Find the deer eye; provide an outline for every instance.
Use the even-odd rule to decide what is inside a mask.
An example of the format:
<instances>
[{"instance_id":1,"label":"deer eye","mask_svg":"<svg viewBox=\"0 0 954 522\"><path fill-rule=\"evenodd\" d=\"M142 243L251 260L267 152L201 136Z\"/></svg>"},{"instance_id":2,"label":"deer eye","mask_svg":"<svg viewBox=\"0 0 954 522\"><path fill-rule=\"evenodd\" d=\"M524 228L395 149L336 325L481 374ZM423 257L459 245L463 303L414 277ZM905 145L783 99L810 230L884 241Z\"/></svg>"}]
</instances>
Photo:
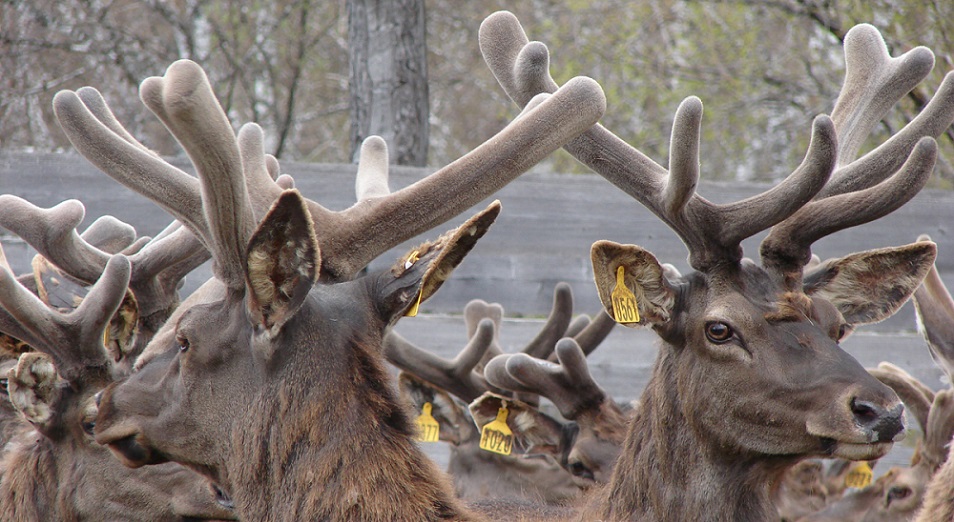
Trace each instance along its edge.
<instances>
[{"instance_id":1,"label":"deer eye","mask_svg":"<svg viewBox=\"0 0 954 522\"><path fill-rule=\"evenodd\" d=\"M184 353L189 350L190 346L188 339L181 337L177 337L178 348L180 353Z\"/></svg>"},{"instance_id":2,"label":"deer eye","mask_svg":"<svg viewBox=\"0 0 954 522\"><path fill-rule=\"evenodd\" d=\"M904 486L894 486L889 489L887 495L887 499L889 504L893 501L902 500L908 497L913 493L910 487Z\"/></svg>"},{"instance_id":3,"label":"deer eye","mask_svg":"<svg viewBox=\"0 0 954 522\"><path fill-rule=\"evenodd\" d=\"M568 470L575 476L589 480L594 480L594 475L581 461L575 461L568 464Z\"/></svg>"},{"instance_id":4,"label":"deer eye","mask_svg":"<svg viewBox=\"0 0 954 522\"><path fill-rule=\"evenodd\" d=\"M714 321L706 324L705 331L706 336L709 341L716 344L722 344L729 341L733 337L734 333L731 327L722 322Z\"/></svg>"}]
</instances>

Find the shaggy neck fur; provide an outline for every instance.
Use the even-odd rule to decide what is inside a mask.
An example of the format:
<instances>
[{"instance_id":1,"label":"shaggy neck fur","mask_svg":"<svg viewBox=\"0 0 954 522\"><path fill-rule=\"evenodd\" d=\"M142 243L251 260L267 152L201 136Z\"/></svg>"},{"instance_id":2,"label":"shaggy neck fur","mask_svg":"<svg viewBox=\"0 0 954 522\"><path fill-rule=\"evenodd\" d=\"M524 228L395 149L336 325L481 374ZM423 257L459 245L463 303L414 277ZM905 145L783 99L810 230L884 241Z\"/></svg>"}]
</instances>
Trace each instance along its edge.
<instances>
[{"instance_id":1,"label":"shaggy neck fur","mask_svg":"<svg viewBox=\"0 0 954 522\"><path fill-rule=\"evenodd\" d=\"M331 353L314 353L287 365L273 387L265 389L251 408L248 422L238 422L233 432L233 448L226 475L240 519L265 521L292 520L380 521L393 520L472 520L472 516L459 504L447 480L412 440L412 425L393 392L375 343L350 342L325 344L344 348Z\"/></svg>"},{"instance_id":2,"label":"shaggy neck fur","mask_svg":"<svg viewBox=\"0 0 954 522\"><path fill-rule=\"evenodd\" d=\"M19 521L54 520L75 520L75 514L68 514L63 511L57 498L57 485L58 469L55 449L48 439L34 430L24 429L19 433L13 436L5 448L3 458L0 462L0 510L4 520Z\"/></svg>"},{"instance_id":3,"label":"shaggy neck fur","mask_svg":"<svg viewBox=\"0 0 954 522\"><path fill-rule=\"evenodd\" d=\"M706 441L692 428L675 381L674 358L669 347L663 346L653 374L641 398L642 407L631 424L611 481L591 503L596 518L609 521L672 521L701 520L745 522L771 520L778 517L770 497L770 491L793 461L788 458L774 460L758 455L747 454Z\"/></svg>"}]
</instances>

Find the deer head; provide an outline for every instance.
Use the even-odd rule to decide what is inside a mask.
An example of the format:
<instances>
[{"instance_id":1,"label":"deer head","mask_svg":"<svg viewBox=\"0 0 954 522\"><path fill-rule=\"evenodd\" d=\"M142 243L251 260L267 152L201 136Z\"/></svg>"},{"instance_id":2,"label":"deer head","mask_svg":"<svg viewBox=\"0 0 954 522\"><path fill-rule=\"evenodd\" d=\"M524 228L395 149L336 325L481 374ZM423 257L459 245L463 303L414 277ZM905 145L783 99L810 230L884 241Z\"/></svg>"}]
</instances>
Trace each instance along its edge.
<instances>
[{"instance_id":1,"label":"deer head","mask_svg":"<svg viewBox=\"0 0 954 522\"><path fill-rule=\"evenodd\" d=\"M854 326L884 319L912 294L931 264L937 249L929 242L854 254L807 269L813 242L831 233L882 217L920 191L933 167L936 153L934 138L954 120L954 75L949 74L935 97L910 124L873 151L857 159L860 145L887 110L933 68L933 54L923 46L892 59L875 28L863 24L851 30L845 39L847 79L831 116L818 116L813 123L812 140L803 163L773 189L740 202L717 205L696 194L702 102L688 97L677 110L673 126L668 170L598 125L564 146L572 155L639 201L672 228L687 246L693 272L672 280L652 254L644 248L604 241L594 244L591 253L598 292L606 310L620 320L622 310L614 307L614 289L619 288L630 311L629 326L651 326L662 340L658 358L605 497L597 511L602 518L687 519L700 516L730 520L758 520L776 516L768 491L789 466L810 455L870 459L883 455L902 434L902 406L896 395L839 348L837 342ZM482 54L504 90L518 105L557 87L548 72L549 54L544 44L529 41L513 14L500 12L486 19L479 30ZM769 228L761 247L761 265L743 258L741 241Z\"/></svg>"},{"instance_id":2,"label":"deer head","mask_svg":"<svg viewBox=\"0 0 954 522\"><path fill-rule=\"evenodd\" d=\"M418 412L428 402L440 426L440 440L452 443L448 468L459 496L467 500L516 498L562 504L578 496L590 483L586 480L572 475L564 469L570 441L579 431L538 411L538 394L519 394L490 385L484 377L485 367L489 360L504 353L497 338L504 312L502 305L477 299L467 303L463 316L469 339L467 344L453 360L444 359L414 344L392 331L385 339L385 356L401 370L400 389ZM565 282L555 286L552 308L540 331L519 352L546 359L560 337L572 332L588 343L598 343L610 332L615 321L590 322L584 315L572 320L573 305L572 290ZM500 455L480 449L481 428L496 417L502 399L508 400L509 422L517 440L512 455ZM476 423L472 413L489 415Z\"/></svg>"},{"instance_id":3,"label":"deer head","mask_svg":"<svg viewBox=\"0 0 954 522\"><path fill-rule=\"evenodd\" d=\"M840 520L851 520L873 522L912 520L922 506L929 483L947 459L948 448L954 429L954 392L949 388L936 393L902 369L889 363L881 363L877 368L869 369L870 373L895 390L921 427L923 434L910 466L892 468L870 485L861 490L852 492L820 511L804 518L805 521L822 522Z\"/></svg>"},{"instance_id":4,"label":"deer head","mask_svg":"<svg viewBox=\"0 0 954 522\"><path fill-rule=\"evenodd\" d=\"M571 444L566 445L566 455L562 460L569 471L589 484L604 484L609 481L620 451L631 412L626 412L604 391L590 374L585 357L593 349L592 345L584 344L589 350L583 348L577 338L567 336L556 343L554 354L556 362L535 358L527 354L506 354L495 357L486 365L485 372L488 381L501 388L517 392L538 394L550 400L564 418L574 421L579 428ZM607 321L606 317L598 317L593 323ZM582 331L577 337L588 339Z\"/></svg>"},{"instance_id":5,"label":"deer head","mask_svg":"<svg viewBox=\"0 0 954 522\"><path fill-rule=\"evenodd\" d=\"M125 258L117 255L108 262L99 281L83 295L77 307L72 301L65 311L53 308L25 287L4 266L0 266L0 332L24 340L37 351L24 352L4 376L9 402L18 412L16 429L12 419L3 419L8 440L0 467L0 506L7 517L17 520L124 519L182 520L195 518L235 519L231 509L221 504L209 480L174 463L144 470L130 470L111 457L108 450L94 442L92 433L96 411L93 395L113 380L115 362L104 345L105 334L125 299L130 266Z\"/></svg>"},{"instance_id":6,"label":"deer head","mask_svg":"<svg viewBox=\"0 0 954 522\"><path fill-rule=\"evenodd\" d=\"M101 275L111 255L121 252L127 256L132 266L128 290L128 302L135 305L135 320L125 324L129 329L126 335L135 335L133 342L115 344L110 348L115 370L123 374L128 373L130 366L178 305L180 301L178 290L187 274L210 258L209 252L192 233L175 221L154 238L136 236L132 227L109 216L97 219L80 235L75 229L85 217L85 209L78 200L67 200L49 209L42 209L21 198L8 194L0 196L0 225L15 233L35 248L40 256L34 264L43 263L44 270L55 274L59 281L73 281L80 286L93 284ZM41 282L40 271L34 265L36 284ZM120 346L125 353L118 353Z\"/></svg>"},{"instance_id":7,"label":"deer head","mask_svg":"<svg viewBox=\"0 0 954 522\"><path fill-rule=\"evenodd\" d=\"M593 81L582 79L572 88L541 99L498 136L466 157L405 189L389 194L380 158L386 157L381 139L369 139L359 168L358 205L334 213L290 190L282 191L266 172L260 129L246 125L236 138L200 67L184 60L171 65L164 77L147 79L141 86L142 99L184 146L196 168L198 180L168 167L110 128L116 126L91 99L90 89L57 94L57 114L77 148L108 172L168 209L211 251L216 279L197 301L186 300L169 320L175 323L154 338L129 379L103 393L96 428L97 439L131 467L174 460L205 473L233 495L239 516L255 519L282 513L287 517L383 519L467 518L451 491L411 439L412 426L388 383L380 347L387 328L416 304L433 294L494 220L500 208L497 202L436 241L423 243L389 269L355 278L355 274L378 254L472 206L596 120L602 110L602 95Z\"/></svg>"}]
</instances>

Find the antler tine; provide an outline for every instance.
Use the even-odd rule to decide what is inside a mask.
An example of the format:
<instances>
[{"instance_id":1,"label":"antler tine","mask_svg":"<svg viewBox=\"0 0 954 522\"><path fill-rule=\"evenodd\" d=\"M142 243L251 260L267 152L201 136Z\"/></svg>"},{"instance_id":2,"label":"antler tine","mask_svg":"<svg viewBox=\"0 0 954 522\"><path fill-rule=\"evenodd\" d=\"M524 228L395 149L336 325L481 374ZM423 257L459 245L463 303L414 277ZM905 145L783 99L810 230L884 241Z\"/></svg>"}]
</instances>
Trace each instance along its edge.
<instances>
[{"instance_id":1,"label":"antler tine","mask_svg":"<svg viewBox=\"0 0 954 522\"><path fill-rule=\"evenodd\" d=\"M935 395L924 430L924 442L922 450L922 457L926 457L934 469L938 467L948 458L948 447L954 434L954 389L949 388L940 391Z\"/></svg>"},{"instance_id":2,"label":"antler tine","mask_svg":"<svg viewBox=\"0 0 954 522\"><path fill-rule=\"evenodd\" d=\"M208 228L202 213L202 205L198 180L161 159L131 138L125 130L114 130L121 127L109 111L98 92L91 88L84 88L76 92L66 90L58 92L53 101L54 110L61 127L75 148L92 163L118 182L153 201L181 221L198 231L200 239L208 237Z\"/></svg>"},{"instance_id":3,"label":"antler tine","mask_svg":"<svg viewBox=\"0 0 954 522\"><path fill-rule=\"evenodd\" d=\"M81 223L85 215L85 207L77 200L67 200L49 209L42 209L23 199L9 194L0 195L0 225L21 237L41 255L55 264L70 275L88 283L95 281L99 278L109 258L107 254L84 241L76 231L76 227Z\"/></svg>"},{"instance_id":4,"label":"antler tine","mask_svg":"<svg viewBox=\"0 0 954 522\"><path fill-rule=\"evenodd\" d=\"M572 320L567 329L564 336L569 337L573 337L580 333L584 329L593 321L587 314L581 314Z\"/></svg>"},{"instance_id":5,"label":"antler tine","mask_svg":"<svg viewBox=\"0 0 954 522\"><path fill-rule=\"evenodd\" d=\"M109 254L115 254L133 245L136 240L136 232L134 227L110 215L106 215L96 219L80 236L85 242Z\"/></svg>"},{"instance_id":6,"label":"antler tine","mask_svg":"<svg viewBox=\"0 0 954 522\"><path fill-rule=\"evenodd\" d=\"M846 69L844 83L831 114L838 133L839 154L838 168L851 163L856 157L861 146L874 127L894 105L899 100L925 78L934 67L934 54L925 47L917 47L896 58L890 57L885 42L876 28L868 24L859 24L848 31L844 40L845 65ZM832 182L837 181L838 176L834 176Z\"/></svg>"},{"instance_id":7,"label":"antler tine","mask_svg":"<svg viewBox=\"0 0 954 522\"><path fill-rule=\"evenodd\" d=\"M165 76L148 78L142 82L139 92L143 101L163 122L184 148L197 171L201 188L202 206L209 232L206 240L215 260L216 276L230 287L245 288L244 257L246 245L254 229L254 219L237 139L224 112L216 99L205 73L195 62L180 59L168 67ZM250 145L245 152L248 158L259 158L256 146ZM267 176L267 172L256 174L256 180ZM263 153L260 167L265 170ZM195 229L201 234L205 229Z\"/></svg>"},{"instance_id":8,"label":"antler tine","mask_svg":"<svg viewBox=\"0 0 954 522\"><path fill-rule=\"evenodd\" d=\"M927 428L929 415L934 398L934 393L922 383L901 368L889 363L882 363L876 368L867 369L869 373L894 390L916 419L923 430Z\"/></svg>"},{"instance_id":9,"label":"antler tine","mask_svg":"<svg viewBox=\"0 0 954 522\"><path fill-rule=\"evenodd\" d=\"M954 381L954 300L941 279L936 267L932 266L922 283L916 290L912 298L915 308L917 318L918 330L925 339L931 354L935 361L947 374ZM918 241L931 241L930 237L926 235L920 235Z\"/></svg>"},{"instance_id":10,"label":"antler tine","mask_svg":"<svg viewBox=\"0 0 954 522\"><path fill-rule=\"evenodd\" d=\"M489 383L502 388L524 393L534 393L548 398L566 419L574 420L582 413L591 409L593 405L602 403L606 395L589 373L584 353L573 338L563 338L556 344L556 353L560 364L555 364L530 357L524 353L507 354L496 357L486 365L484 372Z\"/></svg>"},{"instance_id":11,"label":"antler tine","mask_svg":"<svg viewBox=\"0 0 954 522\"><path fill-rule=\"evenodd\" d=\"M819 239L838 231L875 220L894 211L912 198L923 188L933 169L937 153L937 145L932 137L924 137L919 141L902 167L893 175L875 186L854 192L835 195L808 203L800 210L784 221L774 226L760 246L760 253L763 265L768 269L776 272L786 285L793 288L800 284L803 267L810 261L812 244Z\"/></svg>"},{"instance_id":12,"label":"antler tine","mask_svg":"<svg viewBox=\"0 0 954 522\"><path fill-rule=\"evenodd\" d=\"M311 201L309 207L316 224L316 234L322 247L322 279L328 281L349 279L375 257L403 241L432 228L476 204L520 175L559 147L591 126L601 117L605 109L605 97L599 85L590 78L580 77L573 79L530 111L517 118L494 136L461 158L409 186L384 196L366 198L342 212L333 212ZM379 191L384 188L381 182L368 185L363 181L362 186L374 187Z\"/></svg>"},{"instance_id":13,"label":"antler tine","mask_svg":"<svg viewBox=\"0 0 954 522\"><path fill-rule=\"evenodd\" d=\"M486 318L480 322L474 335L470 337L468 343L453 360L447 360L414 345L392 330L384 338L384 354L392 364L456 396L469 403L486 391L491 389L482 375L474 370L492 344L495 336L495 327L492 320Z\"/></svg>"},{"instance_id":14,"label":"antler tine","mask_svg":"<svg viewBox=\"0 0 954 522\"><path fill-rule=\"evenodd\" d=\"M612 331L617 322L605 312L606 311L601 309L586 327L573 337L586 356L593 352Z\"/></svg>"},{"instance_id":15,"label":"antler tine","mask_svg":"<svg viewBox=\"0 0 954 522\"><path fill-rule=\"evenodd\" d=\"M140 312L144 317L160 311L167 311L178 302L176 291L178 285L185 276L210 258L211 254L189 229L174 221L164 231L150 241L139 251L129 257L133 267L130 285L137 297L140 307Z\"/></svg>"},{"instance_id":16,"label":"antler tine","mask_svg":"<svg viewBox=\"0 0 954 522\"><path fill-rule=\"evenodd\" d=\"M85 383L104 384L111 381L111 366L103 346L103 336L111 318L119 307L125 294L131 270L129 262L123 255L111 257L101 277L76 309L67 314L61 314L47 307L38 297L18 283L12 274L7 269L0 269L0 305L30 334L22 339L28 342L35 348L51 356L59 374L74 385Z\"/></svg>"},{"instance_id":17,"label":"antler tine","mask_svg":"<svg viewBox=\"0 0 954 522\"><path fill-rule=\"evenodd\" d=\"M363 141L360 149L355 188L357 201L386 196L391 193L388 183L389 169L387 144L384 139L378 136L370 136Z\"/></svg>"},{"instance_id":18,"label":"antler tine","mask_svg":"<svg viewBox=\"0 0 954 522\"><path fill-rule=\"evenodd\" d=\"M544 325L538 333L521 351L526 354L539 359L545 359L551 355L558 340L566 335L571 320L573 308L573 296L571 286L563 281L555 286L551 311Z\"/></svg>"},{"instance_id":19,"label":"antler tine","mask_svg":"<svg viewBox=\"0 0 954 522\"><path fill-rule=\"evenodd\" d=\"M240 128L237 139L241 157L242 167L245 173L248 195L256 220L262 218L284 189L275 182L279 169L277 159L264 153L264 134L260 126L254 123L247 123Z\"/></svg>"},{"instance_id":20,"label":"antler tine","mask_svg":"<svg viewBox=\"0 0 954 522\"><path fill-rule=\"evenodd\" d=\"M676 113L671 140L670 172L600 125L595 125L579 137L567 143L564 148L580 161L604 177L652 211L681 237L689 251L689 263L696 269L703 270L728 262L738 262L741 258L741 241L785 219L813 197L825 185L835 161L834 131L828 118L816 119L813 129L812 144L805 162L782 182L767 192L733 204L713 205L694 192L698 178L699 144L702 105L698 98L690 97L683 101ZM510 12L497 12L485 19L480 28L480 47L485 60L508 95L521 107L535 94L557 88L548 71L549 58L547 48L539 42L529 42L518 20Z\"/></svg>"}]
</instances>

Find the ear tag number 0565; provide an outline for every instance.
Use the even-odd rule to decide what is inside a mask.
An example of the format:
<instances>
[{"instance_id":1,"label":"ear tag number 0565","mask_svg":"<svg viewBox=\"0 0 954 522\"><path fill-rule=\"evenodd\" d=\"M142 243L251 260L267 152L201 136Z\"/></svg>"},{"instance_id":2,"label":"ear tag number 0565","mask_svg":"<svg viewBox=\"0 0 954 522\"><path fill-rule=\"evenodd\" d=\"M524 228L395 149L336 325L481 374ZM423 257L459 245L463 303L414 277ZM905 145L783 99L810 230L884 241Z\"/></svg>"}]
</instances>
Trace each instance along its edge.
<instances>
[{"instance_id":1,"label":"ear tag number 0565","mask_svg":"<svg viewBox=\"0 0 954 522\"><path fill-rule=\"evenodd\" d=\"M508 413L508 409L504 406L498 410L495 420L489 423L482 428L479 447L487 451L504 455L510 455L512 450L513 442L513 434L506 422Z\"/></svg>"},{"instance_id":2,"label":"ear tag number 0565","mask_svg":"<svg viewBox=\"0 0 954 522\"><path fill-rule=\"evenodd\" d=\"M617 280L616 285L611 293L613 316L618 323L625 324L638 323L640 319L638 311L637 301L635 295L626 287L624 279L625 271L623 266L619 266L617 270Z\"/></svg>"},{"instance_id":3,"label":"ear tag number 0565","mask_svg":"<svg viewBox=\"0 0 954 522\"><path fill-rule=\"evenodd\" d=\"M439 439L439 424L436 419L432 416L432 403L426 401L422 408L422 413L417 417L415 421L417 429L417 434L416 439L421 442L437 442Z\"/></svg>"}]
</instances>

